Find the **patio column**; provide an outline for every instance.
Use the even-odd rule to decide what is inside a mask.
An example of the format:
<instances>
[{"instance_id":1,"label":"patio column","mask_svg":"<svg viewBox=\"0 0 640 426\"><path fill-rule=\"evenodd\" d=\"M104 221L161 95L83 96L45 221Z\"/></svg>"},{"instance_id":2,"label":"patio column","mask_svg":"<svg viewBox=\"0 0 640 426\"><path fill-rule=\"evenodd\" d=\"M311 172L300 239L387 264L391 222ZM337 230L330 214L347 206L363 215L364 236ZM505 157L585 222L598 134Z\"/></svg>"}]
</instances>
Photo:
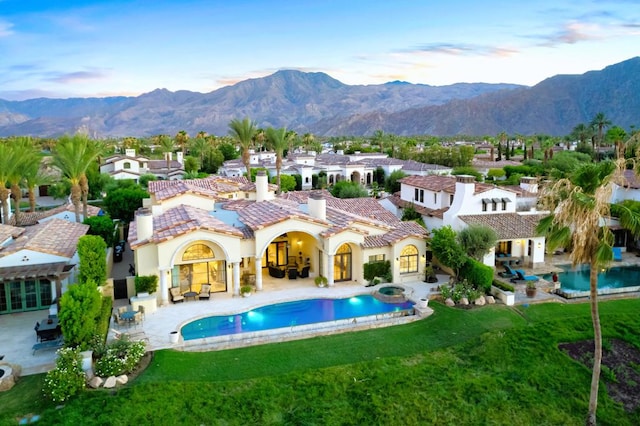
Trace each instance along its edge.
<instances>
[{"instance_id":1,"label":"patio column","mask_svg":"<svg viewBox=\"0 0 640 426\"><path fill-rule=\"evenodd\" d=\"M328 254L330 255L327 255L328 260L327 263L327 272L328 286L331 287L334 285L334 255Z\"/></svg>"},{"instance_id":2,"label":"patio column","mask_svg":"<svg viewBox=\"0 0 640 426\"><path fill-rule=\"evenodd\" d=\"M262 263L261 265L262 258L256 256L254 265L255 267L255 273L256 277L255 282L257 292L262 290Z\"/></svg>"},{"instance_id":3,"label":"patio column","mask_svg":"<svg viewBox=\"0 0 640 426\"><path fill-rule=\"evenodd\" d=\"M159 279L160 283L161 306L166 306L169 302L168 298L169 294L168 287L168 280L167 278L170 272L170 268L162 268L164 269L159 269L160 275Z\"/></svg>"},{"instance_id":4,"label":"patio column","mask_svg":"<svg viewBox=\"0 0 640 426\"><path fill-rule=\"evenodd\" d=\"M240 294L240 262L234 262L232 263L233 267L233 295L235 296L239 296Z\"/></svg>"}]
</instances>

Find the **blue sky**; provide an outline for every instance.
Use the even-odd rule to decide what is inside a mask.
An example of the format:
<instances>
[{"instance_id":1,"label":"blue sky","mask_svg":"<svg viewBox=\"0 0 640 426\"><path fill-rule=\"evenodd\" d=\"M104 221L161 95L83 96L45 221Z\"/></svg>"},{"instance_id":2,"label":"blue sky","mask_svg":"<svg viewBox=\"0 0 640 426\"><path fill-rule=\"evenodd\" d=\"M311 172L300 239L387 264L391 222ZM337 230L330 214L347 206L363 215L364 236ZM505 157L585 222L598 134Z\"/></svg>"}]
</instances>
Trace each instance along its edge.
<instances>
[{"instance_id":1,"label":"blue sky","mask_svg":"<svg viewBox=\"0 0 640 426\"><path fill-rule=\"evenodd\" d=\"M0 99L19 100L45 96L55 98L126 95L134 96L160 88L209 92L245 79L263 77L282 69L324 72L346 84L378 84L395 80L434 85L468 82L535 84L555 74L581 74L640 55L640 0L538 0L529 2L489 0L407 1L321 0L272 1L250 0L137 0L84 1L62 0L0 0Z\"/></svg>"}]
</instances>

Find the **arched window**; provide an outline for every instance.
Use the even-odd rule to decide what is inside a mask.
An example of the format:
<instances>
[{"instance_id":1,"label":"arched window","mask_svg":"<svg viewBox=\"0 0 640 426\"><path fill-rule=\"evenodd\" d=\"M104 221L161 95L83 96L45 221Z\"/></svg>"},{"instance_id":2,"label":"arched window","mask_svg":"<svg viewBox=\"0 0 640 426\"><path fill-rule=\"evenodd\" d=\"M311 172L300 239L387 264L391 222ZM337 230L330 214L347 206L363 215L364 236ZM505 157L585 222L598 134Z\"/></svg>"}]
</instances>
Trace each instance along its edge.
<instances>
[{"instance_id":1,"label":"arched window","mask_svg":"<svg viewBox=\"0 0 640 426\"><path fill-rule=\"evenodd\" d=\"M402 251L399 258L400 264L400 274L411 273L418 272L418 249L413 245L407 245Z\"/></svg>"},{"instance_id":2,"label":"arched window","mask_svg":"<svg viewBox=\"0 0 640 426\"><path fill-rule=\"evenodd\" d=\"M131 163L129 162L124 162L123 164L123 168L126 169L130 169L131 167Z\"/></svg>"},{"instance_id":3,"label":"arched window","mask_svg":"<svg viewBox=\"0 0 640 426\"><path fill-rule=\"evenodd\" d=\"M211 248L203 244L194 244L185 250L182 259L184 261L189 261L203 259L210 259L215 257Z\"/></svg>"}]
</instances>

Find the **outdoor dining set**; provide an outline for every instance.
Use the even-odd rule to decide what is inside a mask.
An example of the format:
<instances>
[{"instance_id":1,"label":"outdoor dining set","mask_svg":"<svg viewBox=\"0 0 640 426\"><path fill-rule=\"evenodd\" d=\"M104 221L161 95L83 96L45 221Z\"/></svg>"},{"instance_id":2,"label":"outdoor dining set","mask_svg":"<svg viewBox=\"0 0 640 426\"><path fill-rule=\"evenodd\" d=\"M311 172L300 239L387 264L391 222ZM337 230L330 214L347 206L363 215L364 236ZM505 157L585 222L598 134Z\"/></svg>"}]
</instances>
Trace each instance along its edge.
<instances>
[{"instance_id":1,"label":"outdoor dining set","mask_svg":"<svg viewBox=\"0 0 640 426\"><path fill-rule=\"evenodd\" d=\"M145 314L143 306L138 306L138 310L133 311L131 306L124 306L117 308L113 315L113 319L115 324L120 325L124 325L129 326L134 325L136 326L141 324L144 318L144 314Z\"/></svg>"},{"instance_id":2,"label":"outdoor dining set","mask_svg":"<svg viewBox=\"0 0 640 426\"><path fill-rule=\"evenodd\" d=\"M36 342L32 348L34 356L36 351L44 349L53 349L61 347L63 344L63 337L60 324L56 315L51 315L40 321L36 322L34 329L36 333Z\"/></svg>"}]
</instances>

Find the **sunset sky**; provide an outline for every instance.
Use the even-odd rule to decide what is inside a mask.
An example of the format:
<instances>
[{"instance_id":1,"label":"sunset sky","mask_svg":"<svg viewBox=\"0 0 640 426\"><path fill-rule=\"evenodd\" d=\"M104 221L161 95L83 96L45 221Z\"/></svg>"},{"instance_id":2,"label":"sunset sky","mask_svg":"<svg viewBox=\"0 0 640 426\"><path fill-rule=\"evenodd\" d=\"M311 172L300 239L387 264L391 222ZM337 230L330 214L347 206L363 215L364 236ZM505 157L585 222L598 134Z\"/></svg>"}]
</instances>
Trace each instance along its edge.
<instances>
[{"instance_id":1,"label":"sunset sky","mask_svg":"<svg viewBox=\"0 0 640 426\"><path fill-rule=\"evenodd\" d=\"M582 74L640 55L640 6L637 0L539 0L534 2L449 0L443 1L283 0L279 1L153 0L146 1L0 0L0 99L21 100L44 96L56 98L123 95L134 96L160 88L206 92L247 79L263 77L283 69L324 72L346 84L378 84L395 80L442 86L458 82L501 82L533 85L555 74Z\"/></svg>"}]
</instances>

